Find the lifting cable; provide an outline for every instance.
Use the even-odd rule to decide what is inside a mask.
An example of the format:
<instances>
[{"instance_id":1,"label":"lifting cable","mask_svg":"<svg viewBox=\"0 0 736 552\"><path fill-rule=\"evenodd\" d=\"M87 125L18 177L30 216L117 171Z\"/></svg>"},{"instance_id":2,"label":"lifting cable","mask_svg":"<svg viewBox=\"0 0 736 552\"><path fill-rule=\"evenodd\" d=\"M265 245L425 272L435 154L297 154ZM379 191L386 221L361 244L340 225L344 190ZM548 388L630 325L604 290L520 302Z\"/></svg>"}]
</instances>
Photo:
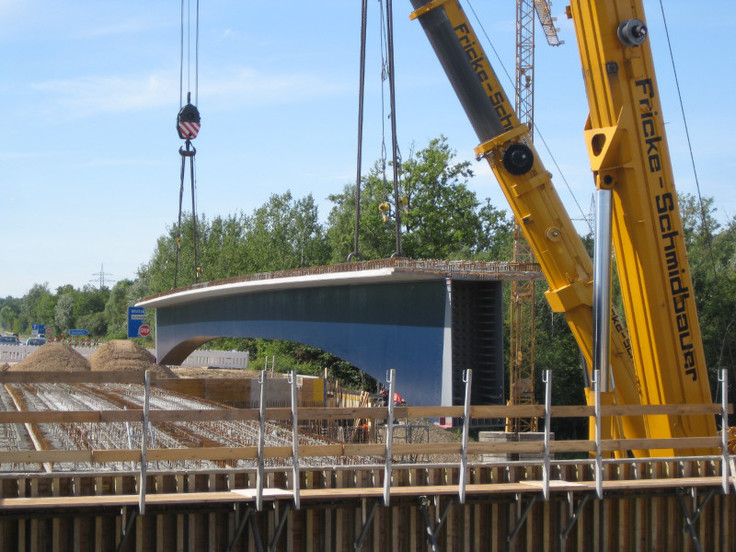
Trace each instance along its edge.
<instances>
[{"instance_id":1,"label":"lifting cable","mask_svg":"<svg viewBox=\"0 0 736 552\"><path fill-rule=\"evenodd\" d=\"M383 181L383 201L378 205L383 222L387 223L392 211L387 190L385 123L386 118L385 107L384 82L389 81L389 98L390 108L388 117L391 122L393 177L395 232L396 249L392 257L402 256L401 239L401 220L400 205L406 204L399 199L399 184L401 165L401 160L396 131L396 113L393 45L392 0L386 0L386 9L384 13L384 0L379 0L380 11L381 51L381 131L382 135L380 163ZM364 102L365 60L367 15L367 0L362 1L361 32L358 137L357 170L355 196L354 249L347 257L348 261L358 258L362 260L362 256L359 252L361 174L363 124Z\"/></svg>"},{"instance_id":2,"label":"lifting cable","mask_svg":"<svg viewBox=\"0 0 736 552\"><path fill-rule=\"evenodd\" d=\"M185 140L185 144L179 150L181 161L179 201L176 246L176 260L174 278L174 288L177 287L178 270L182 236L182 211L187 158L190 162L190 182L192 201L192 232L194 271L195 281L198 281L201 271L197 256L197 244L198 236L197 231L195 173L194 161L196 150L190 141L196 138L201 126L200 114L196 106L198 99L198 57L199 35L199 0L196 0L194 49L194 103L192 103L191 84L191 74L192 70L191 51L192 44L191 31L191 15L190 0L182 0L181 5L180 66L179 100L180 108L177 118L177 131L180 139ZM186 60L187 86L186 105L183 104L185 53L185 27L186 29Z\"/></svg>"},{"instance_id":3,"label":"lifting cable","mask_svg":"<svg viewBox=\"0 0 736 552\"><path fill-rule=\"evenodd\" d=\"M391 125L394 204L393 212L395 220L395 251L391 257L403 257L401 242L401 215L399 191L399 176L401 168L401 159L397 140L396 123L396 113L394 67L393 28L392 0L386 0L385 18L384 16L383 0L379 0L381 15L381 55L382 59L381 70L382 83L388 80L389 86L389 117ZM384 188L383 202L378 206L383 222L386 223L392 211L387 192L385 131L385 123L386 117L384 109L385 103L383 85L381 91L381 108L382 130L381 157L381 166ZM384 32L384 22L386 27Z\"/></svg>"},{"instance_id":4,"label":"lifting cable","mask_svg":"<svg viewBox=\"0 0 736 552\"><path fill-rule=\"evenodd\" d=\"M697 192L701 221L705 235L707 245L710 253L711 266L715 279L719 277L714 258L712 247L711 234L701 193L699 179L692 147L688 122L686 117L683 99L670 38L664 6L661 0L659 1L662 17L664 30L669 52L682 119L695 183Z\"/></svg>"},{"instance_id":5,"label":"lifting cable","mask_svg":"<svg viewBox=\"0 0 736 552\"><path fill-rule=\"evenodd\" d=\"M392 141L393 180L394 196L395 220L395 251L392 257L399 257L403 256L401 242L401 213L399 191L399 179L400 165L398 145L397 141L396 118L395 86L394 71L393 25L392 4L392 0L386 0L386 18L388 45L389 83L390 114Z\"/></svg>"},{"instance_id":6,"label":"lifting cable","mask_svg":"<svg viewBox=\"0 0 736 552\"><path fill-rule=\"evenodd\" d=\"M379 0L380 16L381 23L380 28L381 68L381 146L380 164L383 186L383 201L379 206L383 222L387 223L391 210L387 188L387 179L386 174L387 160L386 135L385 124L386 118L385 107L386 103L385 96L385 82L388 78L389 72L387 65L387 53L388 45L384 26L385 18L383 4L382 0Z\"/></svg>"},{"instance_id":7,"label":"lifting cable","mask_svg":"<svg viewBox=\"0 0 736 552\"><path fill-rule=\"evenodd\" d=\"M359 251L360 208L361 178L362 150L364 105L365 63L367 14L367 0L362 0L361 17L360 73L359 78L359 102L358 125L357 167L355 194L355 215L354 238L354 246L353 251L347 256L347 261L358 259L362 260L363 258Z\"/></svg>"},{"instance_id":8,"label":"lifting cable","mask_svg":"<svg viewBox=\"0 0 736 552\"><path fill-rule=\"evenodd\" d=\"M692 147L688 123L685 112L679 80L676 68L664 6L662 0L659 1L661 14L676 86L686 139L699 203L701 223L711 263L711 268L715 281L721 280L728 277L716 266L715 254L713 250L711 231L701 192L699 179ZM724 348L726 348L729 335L729 330L736 319L731 317L723 332L723 336L718 361L721 365L724 354ZM734 365L733 354L729 345L728 352L730 364L732 371Z\"/></svg>"}]
</instances>

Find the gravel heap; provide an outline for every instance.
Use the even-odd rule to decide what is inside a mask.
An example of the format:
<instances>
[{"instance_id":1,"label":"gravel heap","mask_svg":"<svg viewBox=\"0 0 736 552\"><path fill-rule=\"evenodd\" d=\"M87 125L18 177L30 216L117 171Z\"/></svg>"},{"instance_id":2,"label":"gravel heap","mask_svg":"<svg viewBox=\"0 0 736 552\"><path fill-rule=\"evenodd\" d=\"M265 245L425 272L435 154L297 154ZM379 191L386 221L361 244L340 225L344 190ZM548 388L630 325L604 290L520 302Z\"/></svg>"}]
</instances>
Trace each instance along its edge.
<instances>
[{"instance_id":1,"label":"gravel heap","mask_svg":"<svg viewBox=\"0 0 736 552\"><path fill-rule=\"evenodd\" d=\"M8 368L11 371L90 371L90 362L69 345L64 343L50 342L40 347L24 359Z\"/></svg>"},{"instance_id":2,"label":"gravel heap","mask_svg":"<svg viewBox=\"0 0 736 552\"><path fill-rule=\"evenodd\" d=\"M137 343L127 340L112 340L105 343L90 357L89 361L92 371L139 371L152 370L156 375L168 377L176 377L172 371L166 366L157 365L155 357Z\"/></svg>"}]
</instances>

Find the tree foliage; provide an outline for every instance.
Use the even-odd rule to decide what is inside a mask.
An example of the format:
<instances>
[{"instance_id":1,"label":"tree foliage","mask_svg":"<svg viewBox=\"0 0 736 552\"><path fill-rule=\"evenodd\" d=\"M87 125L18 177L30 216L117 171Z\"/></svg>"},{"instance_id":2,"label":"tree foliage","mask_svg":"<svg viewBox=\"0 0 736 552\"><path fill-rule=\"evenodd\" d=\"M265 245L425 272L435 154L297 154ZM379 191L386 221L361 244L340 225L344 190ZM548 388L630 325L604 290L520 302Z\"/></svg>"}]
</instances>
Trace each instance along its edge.
<instances>
[{"instance_id":1,"label":"tree foliage","mask_svg":"<svg viewBox=\"0 0 736 552\"><path fill-rule=\"evenodd\" d=\"M736 219L732 218L722 227L715 219L716 208L712 198L703 198L702 202L689 195L683 195L679 200L685 238L706 359L710 374L711 388L716 390L717 372L722 369L728 370L732 394L736 389L735 375L736 357Z\"/></svg>"},{"instance_id":2,"label":"tree foliage","mask_svg":"<svg viewBox=\"0 0 736 552\"><path fill-rule=\"evenodd\" d=\"M244 274L298 268L326 263L329 257L323 225L319 221L317 206L311 194L296 201L289 190L283 194L273 194L266 203L248 215L241 212L233 215L215 217L210 223L204 214L198 217L196 228L197 266L201 267L200 281L211 281ZM177 223L170 225L166 234L158 239L154 254L139 276L147 280L149 295L195 283L194 242L194 223L190 215L184 215L180 232Z\"/></svg>"},{"instance_id":3,"label":"tree foliage","mask_svg":"<svg viewBox=\"0 0 736 552\"><path fill-rule=\"evenodd\" d=\"M472 175L469 162L453 163L455 154L448 145L445 137L433 140L401 165L400 212L403 256L420 259L492 257L499 260L509 258L511 251L511 223L504 212L493 207L488 200L482 206L475 193L467 187L467 181ZM383 223L378 205L394 202L393 185L385 180L382 165L377 162L361 182L359 236L359 251L365 259L385 258L395 254L396 206L392 205L392 215ZM334 206L329 215L327 235L333 262L343 262L354 248L355 208L355 184L347 184L341 193L328 196Z\"/></svg>"}]
</instances>

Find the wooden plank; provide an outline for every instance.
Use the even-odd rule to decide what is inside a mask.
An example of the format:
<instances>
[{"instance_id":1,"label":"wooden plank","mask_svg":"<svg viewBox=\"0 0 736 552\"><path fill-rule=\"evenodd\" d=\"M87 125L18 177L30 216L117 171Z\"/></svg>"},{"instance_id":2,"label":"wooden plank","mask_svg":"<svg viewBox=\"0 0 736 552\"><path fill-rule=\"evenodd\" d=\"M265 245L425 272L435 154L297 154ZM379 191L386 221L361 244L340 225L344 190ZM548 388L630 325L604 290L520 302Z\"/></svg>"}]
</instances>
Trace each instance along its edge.
<instances>
[{"instance_id":1,"label":"wooden plank","mask_svg":"<svg viewBox=\"0 0 736 552\"><path fill-rule=\"evenodd\" d=\"M29 510L47 508L55 509L138 506L139 494L130 494L114 495L109 495L28 497L16 498L0 498L0 511L8 511ZM255 502L255 488L229 491L206 491L179 493L147 494L146 499L146 506L167 505L184 505L241 502ZM281 499L289 499L293 496L290 491L282 489L264 489L264 500L269 501Z\"/></svg>"},{"instance_id":2,"label":"wooden plank","mask_svg":"<svg viewBox=\"0 0 736 552\"><path fill-rule=\"evenodd\" d=\"M690 437L688 438L636 439L614 439L602 441L601 446L602 450L606 451L627 450L644 450L667 449L696 449L700 448L705 449L711 448L718 449L721 443L720 437Z\"/></svg>"},{"instance_id":3,"label":"wooden plank","mask_svg":"<svg viewBox=\"0 0 736 552\"><path fill-rule=\"evenodd\" d=\"M167 410L151 410L149 413L149 419L152 423L163 422L214 421L226 420L231 421L254 421L259 419L259 411L256 409L247 409L229 408L227 409L211 409Z\"/></svg>"},{"instance_id":4,"label":"wooden plank","mask_svg":"<svg viewBox=\"0 0 736 552\"><path fill-rule=\"evenodd\" d=\"M141 409L98 411L22 411L0 412L0 423L111 422L138 421L142 415ZM152 410L149 417L152 422L210 421L227 420L253 421L258 419L258 409L225 408L220 409ZM603 415L661 415L720 414L720 406L713 404L678 404L672 405L627 406L614 405L602 407ZM309 407L299 409L300 420L325 420L367 418L377 420L386 419L386 409L371 407L349 408L333 408ZM471 416L477 418L494 418L543 416L542 406L472 406ZM462 407L396 407L395 418L457 417L462 415ZM550 409L552 417L587 417L593 414L592 406L561 406ZM268 408L265 415L268 420L281 421L290 419L291 413L289 408ZM94 378L85 383L105 383ZM136 383L123 378L122 383ZM733 411L733 405L729 405L729 411ZM113 372L117 374L128 372Z\"/></svg>"},{"instance_id":5,"label":"wooden plank","mask_svg":"<svg viewBox=\"0 0 736 552\"><path fill-rule=\"evenodd\" d=\"M258 452L258 447L254 446L248 447L209 447L181 449L149 449L147 452L148 461L151 462L159 460L164 461L189 460L193 461L200 460L226 460L249 459L257 458Z\"/></svg>"},{"instance_id":6,"label":"wooden plank","mask_svg":"<svg viewBox=\"0 0 736 552\"><path fill-rule=\"evenodd\" d=\"M131 384L134 383L144 383L144 373L135 371L82 371L78 372L62 371L6 371L0 373L0 384L11 383L123 383ZM156 378L155 372L151 374L152 379Z\"/></svg>"},{"instance_id":7,"label":"wooden plank","mask_svg":"<svg viewBox=\"0 0 736 552\"><path fill-rule=\"evenodd\" d=\"M656 405L601 405L601 412L602 416L630 416L653 415L679 415L702 414L720 414L722 410L721 404L706 404L678 404ZM733 404L728 404L728 412L733 414Z\"/></svg>"},{"instance_id":8,"label":"wooden plank","mask_svg":"<svg viewBox=\"0 0 736 552\"><path fill-rule=\"evenodd\" d=\"M299 445L299 457L309 457L332 456L341 456L350 455L352 454L344 451L349 445L337 444L333 444L329 445ZM286 456L284 457L291 457L292 454L291 447L285 447L289 450L285 450Z\"/></svg>"},{"instance_id":9,"label":"wooden plank","mask_svg":"<svg viewBox=\"0 0 736 552\"><path fill-rule=\"evenodd\" d=\"M577 440L555 441L554 440L550 442L550 450L552 453L563 452L590 452L595 451L595 440Z\"/></svg>"},{"instance_id":10,"label":"wooden plank","mask_svg":"<svg viewBox=\"0 0 736 552\"><path fill-rule=\"evenodd\" d=\"M0 452L0 463L20 464L25 463L39 463L52 462L87 463L92 462L92 451L79 450L71 451L62 450L48 451L43 451L29 450L25 451Z\"/></svg>"},{"instance_id":11,"label":"wooden plank","mask_svg":"<svg viewBox=\"0 0 736 552\"><path fill-rule=\"evenodd\" d=\"M666 488L691 488L714 487L720 487L721 479L719 476L704 476L701 477L663 478L628 480L623 480L603 481L603 486L604 490L635 490L639 491ZM594 482L591 483L594 488Z\"/></svg>"},{"instance_id":12,"label":"wooden plank","mask_svg":"<svg viewBox=\"0 0 736 552\"><path fill-rule=\"evenodd\" d=\"M125 422L134 422L142 420L142 410L137 409L125 410L89 411L59 411L55 410L35 411L6 411L0 412L0 423L83 423L87 422L96 423Z\"/></svg>"}]
</instances>

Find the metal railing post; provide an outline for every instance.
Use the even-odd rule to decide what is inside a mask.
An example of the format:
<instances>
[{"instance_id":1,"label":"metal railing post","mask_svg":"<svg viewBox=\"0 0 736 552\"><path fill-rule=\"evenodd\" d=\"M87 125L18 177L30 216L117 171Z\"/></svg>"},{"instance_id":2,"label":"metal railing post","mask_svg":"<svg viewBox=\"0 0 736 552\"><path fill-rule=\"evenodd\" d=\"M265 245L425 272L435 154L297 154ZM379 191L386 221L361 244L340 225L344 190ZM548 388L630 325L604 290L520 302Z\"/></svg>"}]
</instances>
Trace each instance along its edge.
<instances>
[{"instance_id":1,"label":"metal railing post","mask_svg":"<svg viewBox=\"0 0 736 552\"><path fill-rule=\"evenodd\" d=\"M551 414L551 380L552 378L550 370L545 370L542 375L542 380L545 385L545 396L544 449L543 478L543 496L545 501L549 501L550 489L550 466L551 462L550 453L550 436Z\"/></svg>"},{"instance_id":2,"label":"metal railing post","mask_svg":"<svg viewBox=\"0 0 736 552\"><path fill-rule=\"evenodd\" d=\"M724 369L719 371L718 379L721 385L721 423L722 471L722 489L724 494L728 494L729 490L729 465L728 432L729 428L728 415L728 380L727 371Z\"/></svg>"},{"instance_id":3,"label":"metal railing post","mask_svg":"<svg viewBox=\"0 0 736 552\"><path fill-rule=\"evenodd\" d=\"M142 419L141 442L140 482L139 485L139 514L144 516L145 512L146 485L147 473L147 457L148 435L149 414L150 400L150 379L151 373L148 369L144 375L144 399Z\"/></svg>"},{"instance_id":4,"label":"metal railing post","mask_svg":"<svg viewBox=\"0 0 736 552\"><path fill-rule=\"evenodd\" d=\"M459 502L464 505L465 501L467 478L467 457L469 434L471 397L472 375L472 369L466 369L463 374L463 380L465 383L465 395L463 417L462 450L461 455L461 461L459 479Z\"/></svg>"},{"instance_id":5,"label":"metal railing post","mask_svg":"<svg viewBox=\"0 0 736 552\"><path fill-rule=\"evenodd\" d=\"M387 398L386 440L385 449L384 483L383 498L385 506L389 506L390 500L390 491L392 467L392 450L393 428L394 416L393 418L394 404L395 382L395 369L391 369L386 373L387 382L389 385L389 390Z\"/></svg>"},{"instance_id":6,"label":"metal railing post","mask_svg":"<svg viewBox=\"0 0 736 552\"><path fill-rule=\"evenodd\" d=\"M596 494L598 499L602 499L603 495L602 482L603 478L601 438L602 434L601 421L601 374L600 370L594 370L593 375L593 382L595 398L595 404L594 408L595 416L595 465L596 487Z\"/></svg>"},{"instance_id":7,"label":"metal railing post","mask_svg":"<svg viewBox=\"0 0 736 552\"><path fill-rule=\"evenodd\" d=\"M257 463L257 472L256 509L261 512L263 505L264 469L265 428L266 408L266 397L267 373L264 369L259 376L258 380L260 384L259 424L258 454Z\"/></svg>"},{"instance_id":8,"label":"metal railing post","mask_svg":"<svg viewBox=\"0 0 736 552\"><path fill-rule=\"evenodd\" d=\"M291 388L291 402L292 424L292 455L294 504L296 510L300 510L300 478L299 447L298 410L297 376L295 371L290 371L288 378Z\"/></svg>"}]
</instances>

